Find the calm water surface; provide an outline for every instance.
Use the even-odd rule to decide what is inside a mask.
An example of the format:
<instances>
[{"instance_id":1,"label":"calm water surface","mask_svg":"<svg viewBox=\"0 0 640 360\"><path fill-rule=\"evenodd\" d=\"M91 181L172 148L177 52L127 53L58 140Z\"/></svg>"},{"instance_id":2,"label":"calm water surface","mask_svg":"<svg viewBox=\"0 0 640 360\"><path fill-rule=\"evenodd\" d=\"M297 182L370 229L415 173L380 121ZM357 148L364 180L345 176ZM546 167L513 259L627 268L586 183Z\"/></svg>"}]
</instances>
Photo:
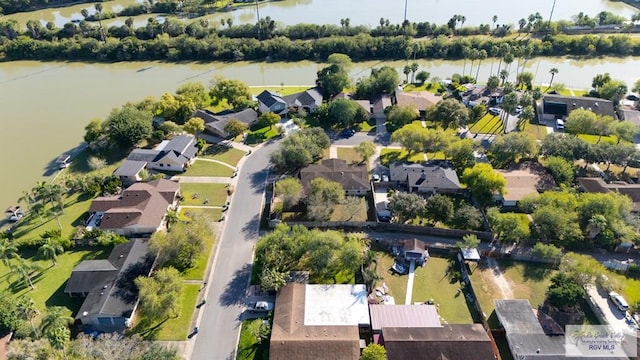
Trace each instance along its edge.
<instances>
[{"instance_id":1,"label":"calm water surface","mask_svg":"<svg viewBox=\"0 0 640 360\"><path fill-rule=\"evenodd\" d=\"M405 0L283 0L269 3L261 3L259 9L261 18L268 16L283 24L312 23L340 25L340 19L349 18L352 25L360 24L364 25L377 26L381 17L389 19L391 23L400 23L404 20ZM433 23L444 24L456 13L466 17L465 25L491 24L493 15L498 15L498 24L516 24L520 18L526 18L530 14L538 12L547 20L554 0L484 0L407 0L407 19L414 22L428 21ZM629 18L639 10L620 2L614 2L607 0L561 0L556 2L553 19L569 19L581 11L592 16L601 11L609 11ZM47 9L27 13L13 14L5 17L18 20L23 26L28 20L53 21L59 28L73 19L79 20L83 18L79 12L86 7L92 14L95 10L93 4L82 4L60 9ZM221 19L232 18L234 24L256 23L256 6L248 6L232 11L205 16L218 26ZM115 0L103 3L105 10L118 11L123 7L143 0ZM145 26L150 15L135 16L135 26ZM124 25L124 18L104 21L108 25Z\"/></svg>"}]
</instances>

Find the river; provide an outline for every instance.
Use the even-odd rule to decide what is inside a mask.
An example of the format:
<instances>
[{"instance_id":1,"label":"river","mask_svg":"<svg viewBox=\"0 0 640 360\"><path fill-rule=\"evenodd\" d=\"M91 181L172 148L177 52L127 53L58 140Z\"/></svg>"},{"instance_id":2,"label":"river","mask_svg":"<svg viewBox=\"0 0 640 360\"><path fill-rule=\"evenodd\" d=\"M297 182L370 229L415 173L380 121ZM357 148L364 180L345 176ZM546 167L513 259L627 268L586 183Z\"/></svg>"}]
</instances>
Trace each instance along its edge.
<instances>
[{"instance_id":1,"label":"river","mask_svg":"<svg viewBox=\"0 0 640 360\"><path fill-rule=\"evenodd\" d=\"M59 155L81 144L84 126L93 118L106 118L110 110L127 102L140 100L148 96L158 97L165 92L173 92L183 83L193 81L208 83L216 75L237 79L252 85L302 85L314 83L315 75L321 64L306 61L294 63L241 63L173 64L154 62L128 62L108 64L33 62L7 62L0 65L0 103L2 107L0 122L0 153L4 154L2 166L5 170L0 180L0 206L12 205L23 191L32 187L36 181L49 174L49 164ZM609 72L614 79L624 80L630 85L637 80L637 70L640 66L640 58L579 60L560 58L539 58L528 61L527 69L536 75L535 84L549 82L548 70L554 67L560 69L554 80L576 89L590 88L591 78L598 73ZM463 61L429 61L417 59L421 68L442 79L463 70ZM354 79L368 75L370 67L382 65L373 61L354 64L350 73ZM480 68L479 79L486 80L492 67L492 61L486 59ZM384 62L398 69L400 73L405 61ZM493 61L493 72L497 72L497 61ZM515 61L512 65L512 73L515 72ZM471 62L466 62L467 73Z\"/></svg>"},{"instance_id":2,"label":"river","mask_svg":"<svg viewBox=\"0 0 640 360\"><path fill-rule=\"evenodd\" d=\"M269 16L278 22L287 25L301 23L332 24L339 25L342 18L350 18L350 25L362 25L377 26L381 17L389 19L391 23L399 24L404 20L405 2L401 0L284 0L258 4L261 17ZM515 0L492 0L488 1L472 0L406 0L407 8L407 19L413 22L422 22L426 21L444 25L455 13L466 17L465 25L491 24L494 14L498 17L497 24L517 24L520 18L527 18L529 14L539 12L546 20L549 16L554 0L519 1ZM557 0L553 16L554 20L562 19L568 20L579 12L594 16L601 11L609 11L628 18L639 10L624 3L607 0ZM27 20L40 20L43 24L52 20L59 28L72 19L79 20L83 18L79 11L86 7L90 13L96 12L93 4L82 4L58 9L48 9L8 15L6 19L15 19L24 26ZM206 16L212 24L219 25L221 19L231 18L234 24L256 23L256 7L251 5L228 12L218 13ZM105 11L119 11L125 6L145 0L114 0L103 3ZM139 15L134 18L134 26L144 26L151 15ZM105 20L105 25L122 25L125 18Z\"/></svg>"}]
</instances>

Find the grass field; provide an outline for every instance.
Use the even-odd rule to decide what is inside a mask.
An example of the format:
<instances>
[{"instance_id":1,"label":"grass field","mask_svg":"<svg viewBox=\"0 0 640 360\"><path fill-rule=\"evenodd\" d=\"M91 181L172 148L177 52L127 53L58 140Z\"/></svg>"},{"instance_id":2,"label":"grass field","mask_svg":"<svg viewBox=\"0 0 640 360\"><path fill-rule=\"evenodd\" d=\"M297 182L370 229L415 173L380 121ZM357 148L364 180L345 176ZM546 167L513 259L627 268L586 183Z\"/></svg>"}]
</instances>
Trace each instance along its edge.
<instances>
[{"instance_id":1,"label":"grass field","mask_svg":"<svg viewBox=\"0 0 640 360\"><path fill-rule=\"evenodd\" d=\"M281 85L283 86L275 85L270 86L249 86L249 91L254 95L258 95L265 90L269 90L273 92L279 93L280 95L285 96L293 94L302 92L309 89L313 87L313 85L305 86L293 86Z\"/></svg>"},{"instance_id":2,"label":"grass field","mask_svg":"<svg viewBox=\"0 0 640 360\"><path fill-rule=\"evenodd\" d=\"M210 144L206 146L203 152L203 155L199 156L200 158L211 159L221 161L235 167L242 158L246 154L244 151L233 148L227 146L216 144Z\"/></svg>"},{"instance_id":3,"label":"grass field","mask_svg":"<svg viewBox=\"0 0 640 360\"><path fill-rule=\"evenodd\" d=\"M371 132L375 132L376 127L376 123L375 120L371 119L369 121L365 121L356 125L356 127L357 131L362 132L368 133Z\"/></svg>"},{"instance_id":4,"label":"grass field","mask_svg":"<svg viewBox=\"0 0 640 360\"><path fill-rule=\"evenodd\" d=\"M267 126L262 128L250 129L248 130L247 135L245 142L246 144L251 145L258 144L268 140L278 135L278 130L276 126L271 127Z\"/></svg>"},{"instance_id":5,"label":"grass field","mask_svg":"<svg viewBox=\"0 0 640 360\"><path fill-rule=\"evenodd\" d=\"M353 148L338 147L337 150L337 154L339 159L345 160L348 164L354 164L352 163L360 164L362 160L361 156L359 155L357 151Z\"/></svg>"},{"instance_id":6,"label":"grass field","mask_svg":"<svg viewBox=\"0 0 640 360\"><path fill-rule=\"evenodd\" d=\"M269 342L265 341L259 345L256 339L249 330L250 325L256 326L264 320L262 319L252 319L243 321L238 346L236 360L261 360L268 359L269 346Z\"/></svg>"},{"instance_id":7,"label":"grass field","mask_svg":"<svg viewBox=\"0 0 640 360\"><path fill-rule=\"evenodd\" d=\"M194 183L181 183L180 186L183 197L182 205L198 205L221 206L225 204L227 200L227 190L225 184ZM207 204L204 204L205 200L209 200Z\"/></svg>"},{"instance_id":8,"label":"grass field","mask_svg":"<svg viewBox=\"0 0 640 360\"><path fill-rule=\"evenodd\" d=\"M548 133L547 131L547 127L542 125L537 125L525 122L524 127L520 130L531 135L534 139L538 140L542 140L546 137Z\"/></svg>"},{"instance_id":9,"label":"grass field","mask_svg":"<svg viewBox=\"0 0 640 360\"><path fill-rule=\"evenodd\" d=\"M488 134L502 134L504 130L503 126L502 121L499 116L492 115L488 113L475 123L468 130L473 133Z\"/></svg>"},{"instance_id":10,"label":"grass field","mask_svg":"<svg viewBox=\"0 0 640 360\"><path fill-rule=\"evenodd\" d=\"M37 237L46 231L59 229L58 221L62 227L62 233L63 237L69 237L73 235L75 227L83 225L85 218L90 207L92 198L86 195L76 194L63 197L64 205L64 213L60 215L57 220L53 217L42 216L42 220L40 217L27 215L21 220L13 233L14 239L18 244L24 241ZM46 209L50 208L49 204Z\"/></svg>"},{"instance_id":11,"label":"grass field","mask_svg":"<svg viewBox=\"0 0 640 360\"><path fill-rule=\"evenodd\" d=\"M234 171L233 169L225 165L217 163L210 161L200 160L196 160L181 176L197 176L220 177L229 177L233 175Z\"/></svg>"},{"instance_id":12,"label":"grass field","mask_svg":"<svg viewBox=\"0 0 640 360\"><path fill-rule=\"evenodd\" d=\"M469 324L473 322L463 293L458 291L462 286L457 282L452 282L447 275L448 263L447 258L431 257L425 266L416 268L412 298L412 302L424 302L433 299L438 306L438 312L443 320L451 324ZM376 271L382 279L376 283L376 287L384 283L388 286L390 295L394 297L396 304L404 304L407 287L407 275L397 275L389 271L393 263L393 257L389 254L380 252L377 257Z\"/></svg>"},{"instance_id":13,"label":"grass field","mask_svg":"<svg viewBox=\"0 0 640 360\"><path fill-rule=\"evenodd\" d=\"M397 161L420 162L425 162L424 153L415 153L408 157L408 152L403 149L394 149L385 148L381 149L380 160L382 165L387 166L392 162Z\"/></svg>"},{"instance_id":14,"label":"grass field","mask_svg":"<svg viewBox=\"0 0 640 360\"><path fill-rule=\"evenodd\" d=\"M614 136L603 136L600 138L600 136L596 135L584 134L578 134L578 137L591 144L595 144L598 143L599 139L600 139L600 142L607 142L611 144L616 144L618 139Z\"/></svg>"},{"instance_id":15,"label":"grass field","mask_svg":"<svg viewBox=\"0 0 640 360\"><path fill-rule=\"evenodd\" d=\"M558 271L540 264L504 261L499 261L498 266L502 271L505 278L511 286L514 299L528 299L532 307L536 308L544 302L546 292L550 283L550 278ZM504 299L500 288L495 284L493 270L487 267L485 262L481 262L478 268L474 270L471 276L472 284L482 310L489 319L491 328L497 325L495 317L491 315L494 309L494 299Z\"/></svg>"},{"instance_id":16,"label":"grass field","mask_svg":"<svg viewBox=\"0 0 640 360\"><path fill-rule=\"evenodd\" d=\"M86 247L82 248L77 248L73 251L68 251L58 256L57 264L52 267L52 262L48 260L39 260L34 257L34 252L25 251L21 253L24 258L40 266L42 269L41 275L37 275L32 279L36 289L32 290L28 287L21 287L14 283L15 279L11 277L10 271L4 264L0 263L0 292L7 290L17 296L25 294L31 297L35 302L38 309L43 316L46 312L46 307L57 306L65 307L67 315L75 315L84 301L84 298L71 298L63 292L65 284L73 269L79 263L84 260L99 259L106 259L111 251L111 248L95 247Z\"/></svg>"},{"instance_id":17,"label":"grass field","mask_svg":"<svg viewBox=\"0 0 640 360\"><path fill-rule=\"evenodd\" d=\"M182 308L178 317L166 321L153 331L149 332L145 337L149 340L163 340L182 341L186 340L188 335L192 329L190 327L192 317L197 303L199 299L199 291L202 286L195 284L184 284L183 289L181 294Z\"/></svg>"}]
</instances>

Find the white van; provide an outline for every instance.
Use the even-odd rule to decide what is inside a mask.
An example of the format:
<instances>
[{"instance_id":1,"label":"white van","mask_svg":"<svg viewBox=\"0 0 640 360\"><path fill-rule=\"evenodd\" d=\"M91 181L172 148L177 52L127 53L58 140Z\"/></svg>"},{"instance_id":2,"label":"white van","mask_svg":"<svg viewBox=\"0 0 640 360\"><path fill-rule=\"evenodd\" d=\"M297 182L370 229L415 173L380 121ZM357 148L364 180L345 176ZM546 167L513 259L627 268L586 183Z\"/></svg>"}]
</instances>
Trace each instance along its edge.
<instances>
[{"instance_id":1,"label":"white van","mask_svg":"<svg viewBox=\"0 0 640 360\"><path fill-rule=\"evenodd\" d=\"M616 307L621 311L625 312L627 311L629 306L628 305L626 301L621 295L616 292L609 292L609 297Z\"/></svg>"},{"instance_id":2,"label":"white van","mask_svg":"<svg viewBox=\"0 0 640 360\"><path fill-rule=\"evenodd\" d=\"M565 126L565 122L561 119L557 119L556 122L556 129L559 130L564 130Z\"/></svg>"}]
</instances>

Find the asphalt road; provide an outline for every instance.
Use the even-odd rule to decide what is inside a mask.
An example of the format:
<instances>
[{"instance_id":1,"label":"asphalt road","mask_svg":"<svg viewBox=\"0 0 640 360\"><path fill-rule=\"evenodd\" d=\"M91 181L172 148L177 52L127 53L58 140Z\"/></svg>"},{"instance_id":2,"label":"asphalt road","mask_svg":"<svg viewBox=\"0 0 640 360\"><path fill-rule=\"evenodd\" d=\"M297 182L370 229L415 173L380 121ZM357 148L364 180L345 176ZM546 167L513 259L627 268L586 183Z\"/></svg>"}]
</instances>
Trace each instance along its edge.
<instances>
[{"instance_id":1,"label":"asphalt road","mask_svg":"<svg viewBox=\"0 0 640 360\"><path fill-rule=\"evenodd\" d=\"M247 158L240 170L236 187L227 216L227 222L222 235L218 241L218 253L214 260L213 269L208 281L207 301L200 320L198 333L195 337L191 359L196 360L212 360L235 359L236 345L241 325L240 318L246 306L246 294L250 279L253 247L259 235L259 218L268 171L265 167L272 151L278 146L274 142L256 150Z\"/></svg>"}]
</instances>

